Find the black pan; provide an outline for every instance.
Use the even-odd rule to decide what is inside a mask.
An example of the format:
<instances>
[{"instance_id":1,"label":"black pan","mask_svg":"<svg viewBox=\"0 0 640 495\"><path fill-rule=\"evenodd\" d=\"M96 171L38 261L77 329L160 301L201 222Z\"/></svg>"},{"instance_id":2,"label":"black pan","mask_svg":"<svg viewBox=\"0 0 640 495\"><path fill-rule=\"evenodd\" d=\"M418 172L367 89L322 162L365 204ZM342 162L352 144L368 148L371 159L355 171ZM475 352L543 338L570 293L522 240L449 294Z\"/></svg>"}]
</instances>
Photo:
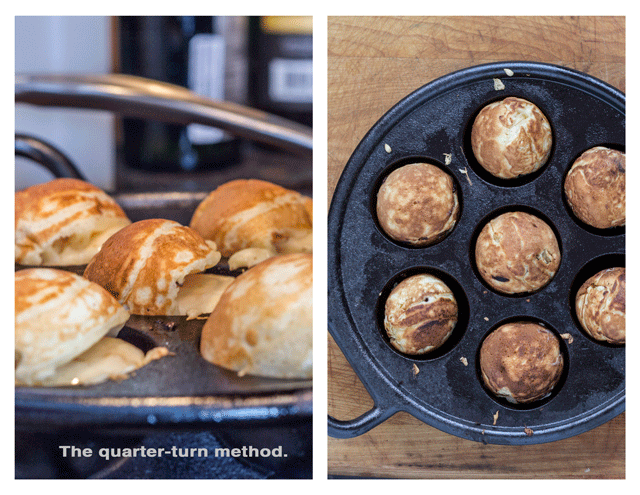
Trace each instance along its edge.
<instances>
[{"instance_id":1,"label":"black pan","mask_svg":"<svg viewBox=\"0 0 640 495\"><path fill-rule=\"evenodd\" d=\"M563 178L573 160L590 147L604 145L625 151L625 96L620 91L588 75L559 66L526 62L502 62L472 67L448 75L427 84L399 102L378 121L359 144L343 171L331 203L328 228L329 331L374 400L373 408L354 420L340 421L329 416L329 435L340 438L360 435L402 410L445 432L470 440L496 444L529 444L549 442L573 436L600 425L625 410L625 347L600 344L583 334L575 318L572 301L580 284L599 270L611 266L625 266L625 228L603 232L588 228L572 215L562 195ZM532 212L547 220L560 239L562 263L553 281L537 293L521 297L500 295L481 282L472 257L475 238L486 221L508 208ZM540 322L560 336L567 365L559 387L550 397L526 407L500 402L483 388L479 375L477 353L484 336L503 322L522 319ZM434 163L451 173L457 182L462 206L460 221L451 234L438 244L418 249L399 245L383 234L375 219L375 194L380 183L391 170L417 158ZM549 118L555 141L548 164L533 176L511 182L495 180L481 171L470 149L470 128L476 114L487 103L515 95L534 102ZM423 358L411 358L391 347L382 325L382 306L387 294L402 278L417 272L429 272L441 277L454 291L461 311L455 332L443 348ZM500 79L506 88L496 91L493 78Z\"/></svg>"}]
</instances>

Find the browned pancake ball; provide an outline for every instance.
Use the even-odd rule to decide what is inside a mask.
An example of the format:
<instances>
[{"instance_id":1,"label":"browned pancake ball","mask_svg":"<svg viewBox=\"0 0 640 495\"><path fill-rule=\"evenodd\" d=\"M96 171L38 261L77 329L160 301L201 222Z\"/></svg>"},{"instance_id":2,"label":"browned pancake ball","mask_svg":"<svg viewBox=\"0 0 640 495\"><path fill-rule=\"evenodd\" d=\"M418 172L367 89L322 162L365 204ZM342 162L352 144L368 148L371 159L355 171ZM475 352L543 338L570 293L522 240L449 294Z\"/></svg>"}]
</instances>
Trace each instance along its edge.
<instances>
[{"instance_id":1,"label":"browned pancake ball","mask_svg":"<svg viewBox=\"0 0 640 495\"><path fill-rule=\"evenodd\" d=\"M625 225L626 215L626 204L625 181L626 161L625 154L619 151L600 146L587 150L574 162L565 179L564 190L568 203L576 216L582 221L591 226L602 229Z\"/></svg>"},{"instance_id":2,"label":"browned pancake ball","mask_svg":"<svg viewBox=\"0 0 640 495\"><path fill-rule=\"evenodd\" d=\"M563 359L558 338L549 330L538 324L530 322L516 322L503 325L496 329L483 341L480 351L480 367L483 381L490 392L512 403L528 403L541 399L550 394L560 379L563 368Z\"/></svg>"},{"instance_id":3,"label":"browned pancake ball","mask_svg":"<svg viewBox=\"0 0 640 495\"><path fill-rule=\"evenodd\" d=\"M457 322L458 308L454 295L448 286L437 277L427 274L419 274L410 277L399 283L390 293L385 304L384 326L394 347L405 354L418 355L430 352L440 347L450 336Z\"/></svg>"},{"instance_id":4,"label":"browned pancake ball","mask_svg":"<svg viewBox=\"0 0 640 495\"><path fill-rule=\"evenodd\" d=\"M626 312L625 305L626 283L625 268L617 267L601 271L587 280L578 291L576 298L576 311L578 319L586 332L595 339L615 344L624 344L626 335Z\"/></svg>"},{"instance_id":5,"label":"browned pancake ball","mask_svg":"<svg viewBox=\"0 0 640 495\"><path fill-rule=\"evenodd\" d=\"M521 98L509 97L501 101L492 103L484 107L477 116L472 127L471 142L474 155L482 167L498 178L511 179L534 172L546 163L550 155L552 144L552 132L548 120L536 105Z\"/></svg>"},{"instance_id":6,"label":"browned pancake ball","mask_svg":"<svg viewBox=\"0 0 640 495\"><path fill-rule=\"evenodd\" d=\"M451 176L435 165L424 163L415 163L403 166L395 170L386 177L378 192L376 210L381 228L394 240L417 246L426 246L441 240L456 224L459 213L459 204L455 183Z\"/></svg>"},{"instance_id":7,"label":"browned pancake ball","mask_svg":"<svg viewBox=\"0 0 640 495\"><path fill-rule=\"evenodd\" d=\"M559 267L561 258L559 246L552 228L537 216L520 211L504 213L493 219L484 226L477 240L475 250L476 265L481 276L491 287L502 293L511 294L534 292L545 286L553 278Z\"/></svg>"}]
</instances>

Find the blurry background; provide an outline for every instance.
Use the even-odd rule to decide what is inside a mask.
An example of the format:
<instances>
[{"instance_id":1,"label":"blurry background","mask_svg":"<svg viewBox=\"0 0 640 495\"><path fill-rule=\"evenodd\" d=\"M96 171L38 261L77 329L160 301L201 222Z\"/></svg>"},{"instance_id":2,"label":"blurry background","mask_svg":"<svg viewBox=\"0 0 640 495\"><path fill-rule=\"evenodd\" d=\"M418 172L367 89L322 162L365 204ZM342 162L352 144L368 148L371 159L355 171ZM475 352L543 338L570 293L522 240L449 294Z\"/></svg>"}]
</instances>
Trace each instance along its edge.
<instances>
[{"instance_id":1,"label":"blurry background","mask_svg":"<svg viewBox=\"0 0 640 495\"><path fill-rule=\"evenodd\" d=\"M109 73L112 65L112 41L111 20L107 17L15 17L15 73ZM16 105L15 124L17 133L28 133L52 143L67 154L85 174L90 181L102 188L111 189L115 188L115 150L114 117L104 112L90 112L78 110L39 108L23 105ZM50 172L24 158L16 158L16 189L54 178Z\"/></svg>"},{"instance_id":2,"label":"blurry background","mask_svg":"<svg viewBox=\"0 0 640 495\"><path fill-rule=\"evenodd\" d=\"M111 72L135 75L187 87L201 95L254 107L311 126L312 109L312 17L189 16L97 17L68 16L52 17L16 17L16 73L106 74ZM119 118L107 112L89 110L38 108L18 103L15 116L16 132L30 134L49 142L66 154L92 183L109 191L144 190L208 190L224 181L239 177L263 178L296 189L310 189L311 164L273 149L248 143L215 129L199 126L178 126L158 122ZM22 158L16 160L16 190L52 178L48 172Z\"/></svg>"}]
</instances>

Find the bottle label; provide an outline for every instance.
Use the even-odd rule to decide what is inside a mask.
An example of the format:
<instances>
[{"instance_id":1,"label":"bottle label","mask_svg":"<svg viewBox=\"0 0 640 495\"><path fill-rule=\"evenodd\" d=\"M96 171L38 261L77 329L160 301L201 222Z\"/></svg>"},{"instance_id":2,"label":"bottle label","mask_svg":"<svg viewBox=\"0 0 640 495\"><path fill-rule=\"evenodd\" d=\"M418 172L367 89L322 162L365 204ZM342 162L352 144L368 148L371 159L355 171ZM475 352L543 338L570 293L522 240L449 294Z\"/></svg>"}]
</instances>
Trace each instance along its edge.
<instances>
[{"instance_id":1,"label":"bottle label","mask_svg":"<svg viewBox=\"0 0 640 495\"><path fill-rule=\"evenodd\" d=\"M188 55L188 86L194 93L214 99L224 100L225 68L225 42L222 35L206 34L197 34L189 40ZM214 144L223 140L226 134L222 130L198 124L190 124L187 128L187 136L194 145Z\"/></svg>"},{"instance_id":2,"label":"bottle label","mask_svg":"<svg viewBox=\"0 0 640 495\"><path fill-rule=\"evenodd\" d=\"M295 59L273 58L269 64L269 96L272 101L288 103L311 103L313 94L312 73L313 64L312 60L304 59Z\"/></svg>"}]
</instances>

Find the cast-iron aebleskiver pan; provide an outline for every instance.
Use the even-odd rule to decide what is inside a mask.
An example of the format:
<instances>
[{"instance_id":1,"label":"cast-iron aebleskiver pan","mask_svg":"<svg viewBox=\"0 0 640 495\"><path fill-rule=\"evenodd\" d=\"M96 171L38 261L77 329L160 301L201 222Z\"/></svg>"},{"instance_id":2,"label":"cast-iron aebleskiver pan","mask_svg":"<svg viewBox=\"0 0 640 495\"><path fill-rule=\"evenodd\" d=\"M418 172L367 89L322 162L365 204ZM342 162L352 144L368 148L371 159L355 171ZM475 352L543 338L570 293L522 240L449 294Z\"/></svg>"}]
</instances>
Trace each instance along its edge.
<instances>
[{"instance_id":1,"label":"cast-iron aebleskiver pan","mask_svg":"<svg viewBox=\"0 0 640 495\"><path fill-rule=\"evenodd\" d=\"M594 342L581 331L576 320L572 301L580 284L598 271L611 266L624 266L625 228L601 232L581 224L570 212L562 193L563 178L571 163L584 151L599 144L625 151L625 95L594 77L559 66L526 62L504 62L471 67L434 80L400 101L373 126L352 154L337 185L331 205L328 222L328 329L373 399L373 408L353 420L339 420L329 416L329 435L340 438L359 436L401 410L449 434L480 442L509 445L543 443L566 438L597 427L625 410L625 349ZM517 297L497 294L481 281L473 262L475 236L489 219L506 210L521 210L537 214L551 225L559 239L563 260L553 281L536 293ZM554 394L530 406L516 406L497 400L484 389L479 375L477 355L484 336L503 322L533 319L559 335L566 369ZM376 223L375 196L382 179L394 168L418 160L425 160L441 167L454 177L462 206L457 227L440 243L424 248L405 247L387 238ZM533 102L548 116L555 141L548 164L532 176L510 182L495 180L481 171L470 148L470 130L474 117L485 104L513 95ZM442 278L453 290L459 306L459 321L446 346L423 358L406 357L391 347L382 325L384 300L392 287L409 274L426 271ZM500 79L505 89L496 89L493 79Z\"/></svg>"},{"instance_id":2,"label":"cast-iron aebleskiver pan","mask_svg":"<svg viewBox=\"0 0 640 495\"><path fill-rule=\"evenodd\" d=\"M16 427L32 431L52 431L74 428L89 428L98 431L139 434L146 431L212 428L227 430L238 428L298 425L310 422L312 411L311 380L282 380L251 376L242 377L206 362L199 354L199 339L205 319L188 320L182 316L132 316L117 336L146 351L157 346L165 346L173 355L151 362L124 381L112 381L88 387L16 387L15 396ZM133 221L149 218L164 218L186 224L203 197L203 193L148 193L114 194L114 198ZM63 153L44 141L19 134L16 138L16 154L26 156L39 163L48 162L45 166L57 176L85 179ZM241 271L230 271L224 261L207 272L235 276ZM81 275L85 266L63 267Z\"/></svg>"},{"instance_id":3,"label":"cast-iron aebleskiver pan","mask_svg":"<svg viewBox=\"0 0 640 495\"><path fill-rule=\"evenodd\" d=\"M77 428L89 428L95 432L100 431L139 434L147 431L214 429L230 431L255 427L265 428L310 425L312 410L312 380L283 380L239 375L206 362L199 354L199 339L204 320L188 320L184 317L144 317L132 316L118 336L145 350L157 346L165 346L173 355L152 362L122 382L112 381L88 387L15 387L16 428L52 432ZM258 111L201 98L182 88L154 81L120 75L109 75L97 77L47 76L30 75L16 78L16 102L36 105L110 110L123 115L132 115L174 122L199 122L220 127L238 134L307 156L311 153L311 129ZM113 197L133 221L149 218L164 218L186 224L205 193L176 191L172 192L115 193ZM86 180L64 153L48 143L32 136L16 135L16 156L27 157L47 168L57 177L71 177ZM222 264L211 272L237 276ZM84 267L66 267L81 274Z\"/></svg>"}]
</instances>

